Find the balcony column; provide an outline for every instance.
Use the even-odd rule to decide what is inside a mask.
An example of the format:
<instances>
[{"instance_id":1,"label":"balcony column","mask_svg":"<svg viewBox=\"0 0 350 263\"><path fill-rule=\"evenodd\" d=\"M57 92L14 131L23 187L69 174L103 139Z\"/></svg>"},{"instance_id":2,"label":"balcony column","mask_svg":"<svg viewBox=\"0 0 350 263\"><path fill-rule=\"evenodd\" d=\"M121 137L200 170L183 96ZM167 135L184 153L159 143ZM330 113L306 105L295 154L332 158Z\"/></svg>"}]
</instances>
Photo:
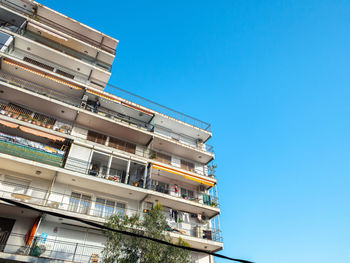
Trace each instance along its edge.
<instances>
[{"instance_id":1,"label":"balcony column","mask_svg":"<svg viewBox=\"0 0 350 263\"><path fill-rule=\"evenodd\" d=\"M108 178L109 177L110 169L112 161L113 155L111 154L109 159L107 168L106 177Z\"/></svg>"},{"instance_id":2,"label":"balcony column","mask_svg":"<svg viewBox=\"0 0 350 263\"><path fill-rule=\"evenodd\" d=\"M127 164L126 175L125 182L123 183L128 184L129 174L131 162L131 160L129 159Z\"/></svg>"},{"instance_id":3,"label":"balcony column","mask_svg":"<svg viewBox=\"0 0 350 263\"><path fill-rule=\"evenodd\" d=\"M145 188L146 184L147 172L148 168L147 167L147 163L145 166L143 180L143 188Z\"/></svg>"},{"instance_id":4,"label":"balcony column","mask_svg":"<svg viewBox=\"0 0 350 263\"><path fill-rule=\"evenodd\" d=\"M152 163L148 163L147 168L146 178L145 183L145 187L146 189L150 189L151 187L151 179L152 167Z\"/></svg>"},{"instance_id":5,"label":"balcony column","mask_svg":"<svg viewBox=\"0 0 350 263\"><path fill-rule=\"evenodd\" d=\"M58 175L58 172L56 171L53 178L49 189L46 195L45 199L44 204L47 205L48 201L49 198L53 189L56 179Z\"/></svg>"}]
</instances>

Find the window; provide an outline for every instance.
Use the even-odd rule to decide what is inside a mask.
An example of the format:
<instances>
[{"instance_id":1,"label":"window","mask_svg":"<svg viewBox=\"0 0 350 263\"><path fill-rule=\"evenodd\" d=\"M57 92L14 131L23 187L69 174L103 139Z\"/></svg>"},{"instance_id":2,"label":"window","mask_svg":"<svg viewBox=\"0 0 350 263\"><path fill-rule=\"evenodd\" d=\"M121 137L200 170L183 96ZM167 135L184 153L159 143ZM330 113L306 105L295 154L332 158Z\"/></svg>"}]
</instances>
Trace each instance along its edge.
<instances>
[{"instance_id":1,"label":"window","mask_svg":"<svg viewBox=\"0 0 350 263\"><path fill-rule=\"evenodd\" d=\"M92 141L96 143L97 143L105 145L107 137L108 136L95 132L89 130L88 132L87 139L87 140Z\"/></svg>"},{"instance_id":2,"label":"window","mask_svg":"<svg viewBox=\"0 0 350 263\"><path fill-rule=\"evenodd\" d=\"M102 198L97 197L96 200L95 208L94 213L95 216L104 217L108 217L112 215L112 214L119 213L122 215L124 215L126 206L124 203L121 203L109 200Z\"/></svg>"},{"instance_id":3,"label":"window","mask_svg":"<svg viewBox=\"0 0 350 263\"><path fill-rule=\"evenodd\" d=\"M69 210L75 212L81 213L84 214L88 214L91 204L91 196L75 192L72 192L71 194L69 206Z\"/></svg>"},{"instance_id":4,"label":"window","mask_svg":"<svg viewBox=\"0 0 350 263\"><path fill-rule=\"evenodd\" d=\"M110 137L109 143L108 146L124 151L135 154L136 150L136 145L122 140L116 138Z\"/></svg>"},{"instance_id":5,"label":"window","mask_svg":"<svg viewBox=\"0 0 350 263\"><path fill-rule=\"evenodd\" d=\"M189 171L194 172L194 164L190 162L183 160L181 160L181 168Z\"/></svg>"},{"instance_id":6,"label":"window","mask_svg":"<svg viewBox=\"0 0 350 263\"><path fill-rule=\"evenodd\" d=\"M171 164L171 156L161 153L157 152L154 152L155 157L155 161L156 160L163 163L167 164Z\"/></svg>"},{"instance_id":7,"label":"window","mask_svg":"<svg viewBox=\"0 0 350 263\"><path fill-rule=\"evenodd\" d=\"M152 189L159 192L167 194L169 194L169 184L154 180L151 181L152 187Z\"/></svg>"},{"instance_id":8,"label":"window","mask_svg":"<svg viewBox=\"0 0 350 263\"><path fill-rule=\"evenodd\" d=\"M40 62L36 60L32 59L28 57L24 57L23 60L36 66L43 68L47 70L52 71L54 70L54 67L48 65Z\"/></svg>"},{"instance_id":9,"label":"window","mask_svg":"<svg viewBox=\"0 0 350 263\"><path fill-rule=\"evenodd\" d=\"M181 188L181 196L185 199L194 199L194 192L192 190L184 189L186 188Z\"/></svg>"}]
</instances>

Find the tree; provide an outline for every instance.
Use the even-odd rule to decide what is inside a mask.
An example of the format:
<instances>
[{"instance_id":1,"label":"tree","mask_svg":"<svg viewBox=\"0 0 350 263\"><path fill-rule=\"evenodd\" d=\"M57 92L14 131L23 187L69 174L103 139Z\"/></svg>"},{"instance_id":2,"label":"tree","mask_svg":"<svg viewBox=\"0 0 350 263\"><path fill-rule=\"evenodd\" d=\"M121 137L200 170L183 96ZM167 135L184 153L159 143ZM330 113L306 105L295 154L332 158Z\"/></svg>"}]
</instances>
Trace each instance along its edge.
<instances>
[{"instance_id":1,"label":"tree","mask_svg":"<svg viewBox=\"0 0 350 263\"><path fill-rule=\"evenodd\" d=\"M187 263L191 262L190 251L162 244L145 239L122 234L110 231L106 231L107 240L103 252L103 262L108 263L161 263L165 262L170 263ZM111 228L131 232L166 241L171 242L170 234L166 230L169 228L166 220L164 216L162 207L160 204L156 204L152 210L146 213L142 219L136 214L131 216L116 214L111 216L105 225ZM177 245L188 246L190 245L181 239L177 241Z\"/></svg>"}]
</instances>

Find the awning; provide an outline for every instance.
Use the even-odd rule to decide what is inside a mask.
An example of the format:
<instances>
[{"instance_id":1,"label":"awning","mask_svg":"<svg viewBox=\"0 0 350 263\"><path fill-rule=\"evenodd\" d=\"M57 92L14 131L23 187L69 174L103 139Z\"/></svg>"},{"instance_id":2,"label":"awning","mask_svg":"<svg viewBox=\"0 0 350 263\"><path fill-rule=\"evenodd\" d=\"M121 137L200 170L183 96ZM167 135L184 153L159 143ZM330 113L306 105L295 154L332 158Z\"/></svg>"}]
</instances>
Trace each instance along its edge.
<instances>
[{"instance_id":1,"label":"awning","mask_svg":"<svg viewBox=\"0 0 350 263\"><path fill-rule=\"evenodd\" d=\"M24 132L32 134L38 136L43 137L56 141L62 141L62 143L65 139L65 138L58 136L50 134L34 129L17 124L3 120L0 120L0 124L10 128L14 128L14 129L18 128Z\"/></svg>"},{"instance_id":2,"label":"awning","mask_svg":"<svg viewBox=\"0 0 350 263\"><path fill-rule=\"evenodd\" d=\"M153 164L152 166L153 168L169 172L175 174L183 176L187 179L195 181L209 186L214 186L215 184L213 181L202 178L198 176L193 175L188 173L171 168L161 165L157 164Z\"/></svg>"},{"instance_id":3,"label":"awning","mask_svg":"<svg viewBox=\"0 0 350 263\"><path fill-rule=\"evenodd\" d=\"M27 246L31 246L33 240L39 225L41 221L41 216L40 216L36 218L32 227L27 233L25 237L26 244Z\"/></svg>"},{"instance_id":4,"label":"awning","mask_svg":"<svg viewBox=\"0 0 350 263\"><path fill-rule=\"evenodd\" d=\"M155 116L154 115L152 112L148 111L136 106L132 105L129 103L125 102L113 95L108 93L94 90L88 87L87 90L88 92L93 94L104 98L111 101L119 103L126 106L137 110L147 114L151 116Z\"/></svg>"},{"instance_id":5,"label":"awning","mask_svg":"<svg viewBox=\"0 0 350 263\"><path fill-rule=\"evenodd\" d=\"M30 128L22 126L20 126L20 130L24 131L24 132L28 133L42 137L43 137L56 141L64 141L65 139L65 138L50 134L37 130Z\"/></svg>"},{"instance_id":6,"label":"awning","mask_svg":"<svg viewBox=\"0 0 350 263\"><path fill-rule=\"evenodd\" d=\"M6 58L4 58L3 61L4 63L9 64L22 69L30 72L45 78L52 80L56 82L67 86L76 89L80 90L84 89L82 87L75 84L67 81L61 78L59 78L51 74L35 69L24 64L18 62L14 60Z\"/></svg>"},{"instance_id":7,"label":"awning","mask_svg":"<svg viewBox=\"0 0 350 263\"><path fill-rule=\"evenodd\" d=\"M14 123L2 120L0 120L0 124L10 128L15 128L13 129L18 128L19 125Z\"/></svg>"}]
</instances>

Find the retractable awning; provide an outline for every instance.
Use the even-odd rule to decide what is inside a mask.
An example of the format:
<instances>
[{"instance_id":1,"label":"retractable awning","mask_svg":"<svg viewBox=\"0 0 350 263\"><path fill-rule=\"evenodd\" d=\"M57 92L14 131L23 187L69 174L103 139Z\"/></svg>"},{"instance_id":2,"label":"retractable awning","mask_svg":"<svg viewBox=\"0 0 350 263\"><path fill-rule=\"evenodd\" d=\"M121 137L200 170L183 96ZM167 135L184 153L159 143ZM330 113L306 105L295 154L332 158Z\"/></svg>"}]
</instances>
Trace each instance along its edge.
<instances>
[{"instance_id":1,"label":"retractable awning","mask_svg":"<svg viewBox=\"0 0 350 263\"><path fill-rule=\"evenodd\" d=\"M183 176L187 179L195 181L209 186L214 186L215 184L213 180L203 178L199 176L191 175L193 174L188 173L175 169L165 166L157 164L153 164L152 167L153 168L169 172L175 174Z\"/></svg>"}]
</instances>

